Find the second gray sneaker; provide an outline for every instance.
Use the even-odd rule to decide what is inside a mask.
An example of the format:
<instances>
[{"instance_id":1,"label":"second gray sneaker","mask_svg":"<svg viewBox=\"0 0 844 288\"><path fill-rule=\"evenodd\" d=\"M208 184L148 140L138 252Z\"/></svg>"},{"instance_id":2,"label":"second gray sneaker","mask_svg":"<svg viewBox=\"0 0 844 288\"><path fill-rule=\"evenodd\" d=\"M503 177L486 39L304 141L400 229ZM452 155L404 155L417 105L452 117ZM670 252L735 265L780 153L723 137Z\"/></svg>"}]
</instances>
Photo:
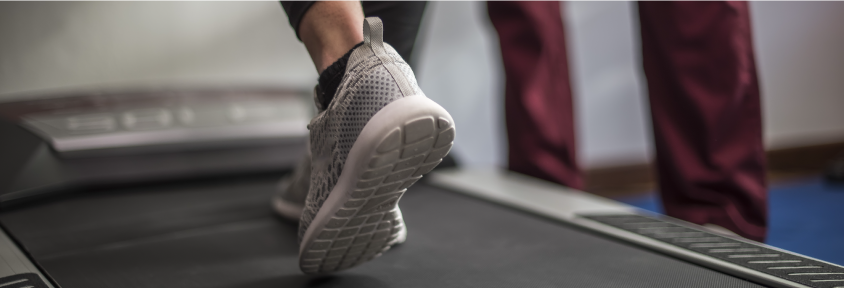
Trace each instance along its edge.
<instances>
[{"instance_id":1,"label":"second gray sneaker","mask_svg":"<svg viewBox=\"0 0 844 288\"><path fill-rule=\"evenodd\" d=\"M310 153L308 153L300 162L292 173L283 177L279 182L277 186L277 190L273 197L272 202L273 207L277 214L290 221L298 222L301 217L309 190L311 169L310 160Z\"/></svg>"}]
</instances>

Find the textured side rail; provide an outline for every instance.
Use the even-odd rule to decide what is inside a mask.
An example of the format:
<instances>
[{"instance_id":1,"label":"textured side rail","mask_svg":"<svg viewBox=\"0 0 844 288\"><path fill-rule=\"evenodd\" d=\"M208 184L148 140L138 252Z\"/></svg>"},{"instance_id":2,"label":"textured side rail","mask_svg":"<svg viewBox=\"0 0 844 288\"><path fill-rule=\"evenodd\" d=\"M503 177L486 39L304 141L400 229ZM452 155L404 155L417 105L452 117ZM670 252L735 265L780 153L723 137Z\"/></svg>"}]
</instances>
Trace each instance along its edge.
<instances>
[{"instance_id":1,"label":"textured side rail","mask_svg":"<svg viewBox=\"0 0 844 288\"><path fill-rule=\"evenodd\" d=\"M0 229L0 287L5 288L25 287L40 288L52 288L52 286L41 272L7 235L3 229Z\"/></svg>"},{"instance_id":2,"label":"textured side rail","mask_svg":"<svg viewBox=\"0 0 844 288\"><path fill-rule=\"evenodd\" d=\"M689 250L765 274L810 287L829 288L844 288L844 267L777 249L773 249L748 241L743 241L687 226L670 219L662 219L633 214L605 214L597 215L581 214L580 217L601 223L659 241L670 245Z\"/></svg>"}]
</instances>

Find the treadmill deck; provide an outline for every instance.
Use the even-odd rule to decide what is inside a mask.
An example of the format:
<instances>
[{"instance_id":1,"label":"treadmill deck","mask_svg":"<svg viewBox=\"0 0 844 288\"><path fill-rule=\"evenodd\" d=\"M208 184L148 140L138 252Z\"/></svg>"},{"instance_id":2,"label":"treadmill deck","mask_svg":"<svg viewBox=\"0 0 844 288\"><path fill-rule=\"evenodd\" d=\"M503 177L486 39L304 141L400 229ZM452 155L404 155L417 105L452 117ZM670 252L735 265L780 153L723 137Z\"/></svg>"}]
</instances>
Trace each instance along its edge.
<instances>
[{"instance_id":1,"label":"treadmill deck","mask_svg":"<svg viewBox=\"0 0 844 288\"><path fill-rule=\"evenodd\" d=\"M0 213L0 223L60 287L424 287L764 287L757 284L558 222L460 194L422 182L410 188L399 204L409 229L408 241L392 249L379 258L341 273L321 276L304 275L299 270L295 223L289 223L274 215L269 202L278 178L273 177L185 182L93 191Z\"/></svg>"}]
</instances>

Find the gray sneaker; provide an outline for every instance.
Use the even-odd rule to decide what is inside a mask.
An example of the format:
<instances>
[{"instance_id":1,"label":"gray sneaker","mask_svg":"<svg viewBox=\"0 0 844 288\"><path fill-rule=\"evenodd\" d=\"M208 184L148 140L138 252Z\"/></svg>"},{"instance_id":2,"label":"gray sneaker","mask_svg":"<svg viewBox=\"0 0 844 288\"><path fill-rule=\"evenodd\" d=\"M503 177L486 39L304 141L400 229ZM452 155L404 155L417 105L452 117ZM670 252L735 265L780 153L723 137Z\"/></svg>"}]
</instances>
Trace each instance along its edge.
<instances>
[{"instance_id":1,"label":"gray sneaker","mask_svg":"<svg viewBox=\"0 0 844 288\"><path fill-rule=\"evenodd\" d=\"M311 168L310 161L310 153L308 153L300 162L292 173L282 178L277 185L277 191L273 197L272 202L273 207L277 214L281 216L286 220L298 222L302 214L309 189Z\"/></svg>"},{"instance_id":2,"label":"gray sneaker","mask_svg":"<svg viewBox=\"0 0 844 288\"><path fill-rule=\"evenodd\" d=\"M364 21L364 44L353 51L349 59L343 79L331 103L312 120L308 127L310 131L311 167L310 184L299 226L300 254L300 269L309 274L333 272L353 267L379 256L393 245L402 242L406 236L406 231L398 205L399 200L406 190L426 173L433 169L450 150L455 134L453 119L442 107L426 97L416 83L415 77L409 66L390 45L382 42L382 23L379 18L371 17Z\"/></svg>"}]
</instances>

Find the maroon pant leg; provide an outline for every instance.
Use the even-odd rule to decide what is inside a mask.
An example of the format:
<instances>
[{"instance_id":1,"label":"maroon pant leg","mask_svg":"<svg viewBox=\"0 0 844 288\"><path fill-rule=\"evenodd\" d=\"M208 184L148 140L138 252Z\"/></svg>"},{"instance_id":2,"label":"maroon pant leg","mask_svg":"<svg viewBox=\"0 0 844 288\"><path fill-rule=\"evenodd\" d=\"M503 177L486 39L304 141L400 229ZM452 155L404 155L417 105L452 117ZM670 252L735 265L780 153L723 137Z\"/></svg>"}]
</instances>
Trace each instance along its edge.
<instances>
[{"instance_id":1,"label":"maroon pant leg","mask_svg":"<svg viewBox=\"0 0 844 288\"><path fill-rule=\"evenodd\" d=\"M559 2L487 2L488 13L492 23L498 33L506 78L505 99L505 113L508 143L508 165L510 170L576 188L582 188L583 182L576 159L572 105L564 31Z\"/></svg>"},{"instance_id":2,"label":"maroon pant leg","mask_svg":"<svg viewBox=\"0 0 844 288\"><path fill-rule=\"evenodd\" d=\"M722 226L750 239L764 241L767 227L767 200L759 89L752 44L748 7L747 2L639 2L639 10L641 26L643 61L650 97L660 188L665 209L668 215L698 224L710 223Z\"/></svg>"}]
</instances>

